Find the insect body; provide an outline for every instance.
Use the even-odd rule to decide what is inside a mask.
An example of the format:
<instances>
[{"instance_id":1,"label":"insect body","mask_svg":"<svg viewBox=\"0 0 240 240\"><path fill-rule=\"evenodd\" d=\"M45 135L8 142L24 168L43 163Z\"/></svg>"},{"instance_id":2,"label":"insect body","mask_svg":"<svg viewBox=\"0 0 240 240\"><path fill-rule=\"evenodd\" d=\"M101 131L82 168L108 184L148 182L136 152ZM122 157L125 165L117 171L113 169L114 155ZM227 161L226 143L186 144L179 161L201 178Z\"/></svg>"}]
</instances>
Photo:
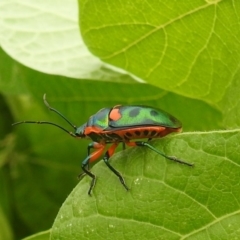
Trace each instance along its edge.
<instances>
[{"instance_id":1,"label":"insect body","mask_svg":"<svg viewBox=\"0 0 240 240\"><path fill-rule=\"evenodd\" d=\"M81 165L83 172L79 177L86 175L86 174L92 178L91 184L88 192L89 196L96 182L96 177L90 170L89 164L98 159L104 151L106 144L112 144L105 153L103 159L106 164L112 172L117 175L120 181L127 191L129 189L125 183L125 181L121 174L114 168L110 164L108 160L114 153L117 146L121 143L131 146L145 146L156 152L166 158L173 161L190 166L194 165L171 156L168 156L158 150L145 141L138 141L132 142L129 140L133 140L146 138L149 140L153 138L161 138L173 132L180 132L182 128L180 121L166 112L161 110L150 107L137 105L122 106L120 105L110 108L103 108L95 114L91 116L87 122L78 128L74 125L64 116L57 110L51 107L46 100L46 94L43 98L46 106L52 111L59 115L72 126L75 131L74 133L69 131L57 124L46 121L25 121L14 123L13 125L25 123L50 124L59 128L76 138L90 138L93 142L88 145L88 156L83 161ZM92 149L96 149L91 154L90 150Z\"/></svg>"}]
</instances>

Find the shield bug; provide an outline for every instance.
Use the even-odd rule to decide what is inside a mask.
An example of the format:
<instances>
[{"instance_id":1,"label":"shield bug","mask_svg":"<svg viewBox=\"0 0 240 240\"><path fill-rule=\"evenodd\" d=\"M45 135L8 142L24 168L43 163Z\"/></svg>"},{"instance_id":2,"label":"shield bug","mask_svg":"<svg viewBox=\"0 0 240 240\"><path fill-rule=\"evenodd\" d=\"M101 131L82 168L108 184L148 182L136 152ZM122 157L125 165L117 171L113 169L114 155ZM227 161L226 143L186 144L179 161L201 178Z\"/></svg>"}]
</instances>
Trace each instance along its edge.
<instances>
[{"instance_id":1,"label":"shield bug","mask_svg":"<svg viewBox=\"0 0 240 240\"><path fill-rule=\"evenodd\" d=\"M96 177L90 170L90 164L100 158L107 144L112 144L110 146L104 155L103 159L108 167L119 179L121 183L126 189L129 190L122 175L114 168L109 164L109 159L114 153L119 143L122 143L132 147L139 146L145 146L167 159L190 166L193 166L193 164L181 160L175 157L166 155L162 152L155 148L145 141L131 141L131 140L161 138L173 132L180 132L182 128L181 122L165 111L151 107L138 105L131 105L125 106L119 105L108 108L103 108L89 118L88 121L79 127L77 127L70 122L62 113L50 106L46 99L46 94L44 94L43 99L46 106L52 111L56 113L66 121L74 130L74 132L69 131L59 125L58 124L46 121L23 121L12 124L16 125L24 123L49 124L59 128L66 132L75 138L87 138L92 140L93 142L88 145L88 155L82 162L81 167L84 172L78 176L81 177L85 175L89 175L92 179L88 193L90 196L96 182ZM96 150L91 153L91 149L95 149Z\"/></svg>"}]
</instances>

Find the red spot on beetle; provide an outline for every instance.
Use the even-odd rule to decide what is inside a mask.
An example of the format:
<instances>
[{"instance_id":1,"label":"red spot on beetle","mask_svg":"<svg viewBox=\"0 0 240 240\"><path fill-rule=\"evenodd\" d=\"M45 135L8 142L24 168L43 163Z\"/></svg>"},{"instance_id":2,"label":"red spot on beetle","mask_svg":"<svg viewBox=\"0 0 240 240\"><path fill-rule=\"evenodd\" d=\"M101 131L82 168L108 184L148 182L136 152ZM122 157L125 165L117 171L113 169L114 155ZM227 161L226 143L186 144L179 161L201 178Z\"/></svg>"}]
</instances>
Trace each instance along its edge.
<instances>
[{"instance_id":1,"label":"red spot on beetle","mask_svg":"<svg viewBox=\"0 0 240 240\"><path fill-rule=\"evenodd\" d=\"M115 106L111 111L109 115L110 120L116 121L120 119L122 116L120 112L119 113L119 108L115 108L117 107L121 105L119 105L117 106Z\"/></svg>"}]
</instances>

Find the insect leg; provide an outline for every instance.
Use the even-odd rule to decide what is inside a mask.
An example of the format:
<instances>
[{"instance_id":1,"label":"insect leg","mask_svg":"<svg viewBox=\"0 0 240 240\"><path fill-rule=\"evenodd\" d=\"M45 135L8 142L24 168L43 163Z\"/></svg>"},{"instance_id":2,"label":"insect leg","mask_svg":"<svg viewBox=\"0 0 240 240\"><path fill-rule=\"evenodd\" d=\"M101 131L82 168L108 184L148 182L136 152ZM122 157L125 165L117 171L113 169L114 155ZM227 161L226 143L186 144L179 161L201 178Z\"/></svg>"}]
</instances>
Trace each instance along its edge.
<instances>
[{"instance_id":1,"label":"insect leg","mask_svg":"<svg viewBox=\"0 0 240 240\"><path fill-rule=\"evenodd\" d=\"M90 150L95 147L93 146L95 145L96 147L98 143L93 142L89 144L87 148L87 156L90 156ZM83 172L82 173L78 175L78 179L82 179L86 174L87 173ZM90 166L89 168L89 160L88 163L85 168L85 169L89 170ZM85 158L84 162L86 160Z\"/></svg>"},{"instance_id":2,"label":"insect leg","mask_svg":"<svg viewBox=\"0 0 240 240\"><path fill-rule=\"evenodd\" d=\"M118 177L121 183L124 187L126 190L130 190L129 189L125 183L125 181L121 174L114 168L110 165L109 161L108 161L111 156L113 155L115 150L119 143L114 143L107 151L105 154L103 159L106 164L111 171Z\"/></svg>"},{"instance_id":3,"label":"insect leg","mask_svg":"<svg viewBox=\"0 0 240 240\"><path fill-rule=\"evenodd\" d=\"M163 153L149 144L149 143L141 141L135 141L137 142L132 142L126 143L130 146L145 146L159 154L164 157L170 160L183 164L190 166L191 166L195 165L193 163L189 163L181 160L173 156L168 156Z\"/></svg>"},{"instance_id":4,"label":"insect leg","mask_svg":"<svg viewBox=\"0 0 240 240\"><path fill-rule=\"evenodd\" d=\"M100 157L104 150L105 146L105 144L102 144L94 142L88 145L88 155L86 159L82 162L82 166L81 167L83 171L83 173L79 175L79 178L83 177L86 174L92 178L92 179L88 193L90 196L91 194L91 192L95 185L96 181L96 176L92 173L89 170L89 163L90 163L96 160ZM90 155L90 149L93 149L91 148L97 149L92 153Z\"/></svg>"}]
</instances>

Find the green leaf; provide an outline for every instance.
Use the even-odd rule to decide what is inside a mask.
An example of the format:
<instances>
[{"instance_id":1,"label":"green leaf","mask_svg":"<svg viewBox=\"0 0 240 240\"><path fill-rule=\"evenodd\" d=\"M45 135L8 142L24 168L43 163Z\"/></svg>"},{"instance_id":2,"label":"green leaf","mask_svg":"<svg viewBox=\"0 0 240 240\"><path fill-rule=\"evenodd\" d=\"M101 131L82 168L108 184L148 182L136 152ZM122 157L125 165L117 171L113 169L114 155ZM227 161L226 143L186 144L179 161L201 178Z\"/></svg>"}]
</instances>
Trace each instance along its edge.
<instances>
[{"instance_id":1,"label":"green leaf","mask_svg":"<svg viewBox=\"0 0 240 240\"><path fill-rule=\"evenodd\" d=\"M122 173L131 191L127 192L120 183L118 178L110 171L102 161L91 170L98 178L92 197L87 196L90 180L87 176L79 183L66 200L59 212L52 229L51 239L130 239L134 238L139 239L215 239L217 235L219 239L237 239L240 233L239 221L240 217L240 187L239 183L240 161L240 130L225 131L185 133L154 141L152 145L169 155L173 155L195 164L194 168L169 161L148 149L138 147L120 152L110 160L112 166Z\"/></svg>"},{"instance_id":2,"label":"green leaf","mask_svg":"<svg viewBox=\"0 0 240 240\"><path fill-rule=\"evenodd\" d=\"M240 103L239 99L240 83L239 79L240 77L239 72L236 72L235 75L233 82L228 86L225 96L222 99L218 104L220 108L223 113L223 123L226 128L237 128L240 124Z\"/></svg>"},{"instance_id":3,"label":"green leaf","mask_svg":"<svg viewBox=\"0 0 240 240\"><path fill-rule=\"evenodd\" d=\"M72 77L90 77L91 73L99 69L102 65L101 61L91 54L83 43L79 33L77 18L78 14L77 7L77 3L73 1L63 1L59 4L56 2L40 2L28 0L24 2L17 0L12 1L2 0L0 4L0 42L3 49L10 54L13 58L30 67L37 70L53 74L66 75Z\"/></svg>"},{"instance_id":4,"label":"green leaf","mask_svg":"<svg viewBox=\"0 0 240 240\"><path fill-rule=\"evenodd\" d=\"M50 236L51 230L46 230L48 231L44 231L33 235L25 238L22 240L49 240L50 238Z\"/></svg>"},{"instance_id":5,"label":"green leaf","mask_svg":"<svg viewBox=\"0 0 240 240\"><path fill-rule=\"evenodd\" d=\"M177 1L155 0L150 2L146 1L138 1L130 2L126 0L114 1L79 0L80 8L80 24L83 38L90 51L106 62L122 68L156 86L163 89L196 99L201 99L214 105L224 98L228 86L238 79L240 55L240 45L238 41L240 37L239 23L240 11L240 2L218 0L214 1Z\"/></svg>"},{"instance_id":6,"label":"green leaf","mask_svg":"<svg viewBox=\"0 0 240 240\"><path fill-rule=\"evenodd\" d=\"M93 55L89 51L85 45L79 33L78 18L78 9L77 2L73 1L61 0L59 5L54 2L42 2L27 0L23 2L20 0L9 1L5 0L0 1L0 41L1 47L15 59L26 66L39 71L51 74L63 75L69 77L95 79L113 81L127 81L133 82L133 79L122 70L116 71L116 68L109 66Z\"/></svg>"}]
</instances>

